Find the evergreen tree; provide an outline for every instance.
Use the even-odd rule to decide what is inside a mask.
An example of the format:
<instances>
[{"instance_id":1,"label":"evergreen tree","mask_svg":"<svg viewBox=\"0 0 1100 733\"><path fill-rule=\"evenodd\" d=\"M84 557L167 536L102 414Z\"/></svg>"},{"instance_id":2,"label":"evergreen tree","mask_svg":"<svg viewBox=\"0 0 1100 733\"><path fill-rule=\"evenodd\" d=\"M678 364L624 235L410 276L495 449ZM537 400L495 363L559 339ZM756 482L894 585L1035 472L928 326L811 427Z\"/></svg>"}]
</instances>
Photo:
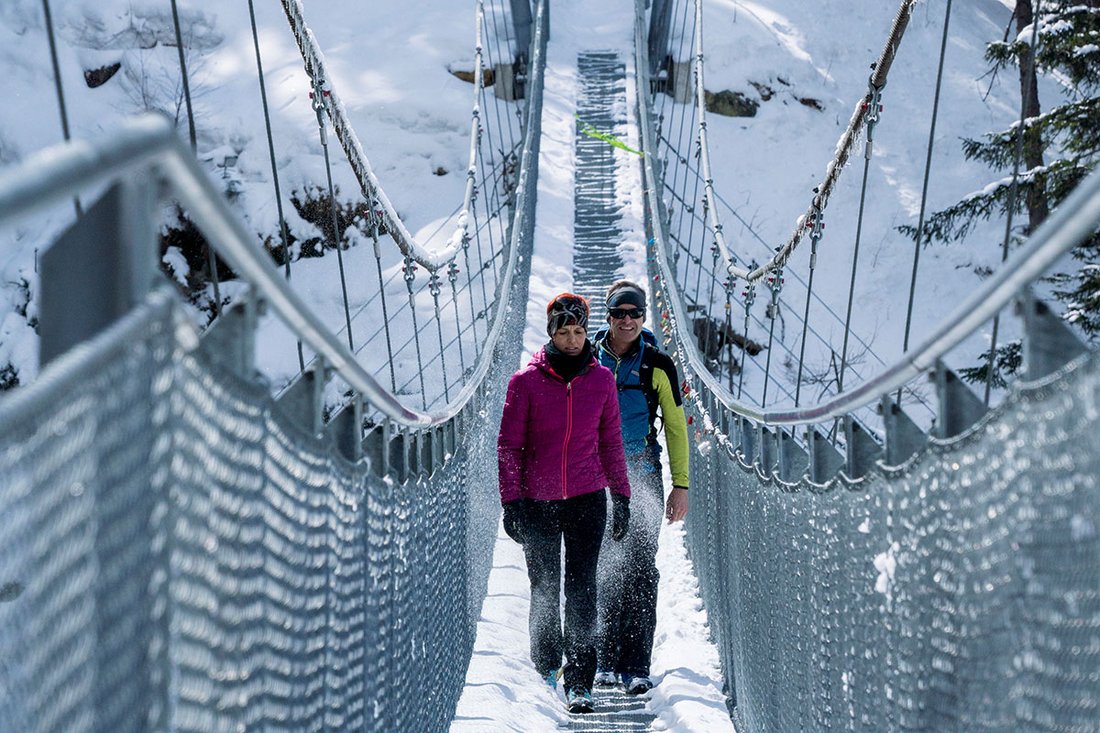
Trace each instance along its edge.
<instances>
[{"instance_id":1,"label":"evergreen tree","mask_svg":"<svg viewBox=\"0 0 1100 733\"><path fill-rule=\"evenodd\" d=\"M1012 244L1017 244L1035 230L1049 214L1097 164L1100 138L1100 0L1018 0L1005 39L988 45L986 55L995 73L1015 66L1019 74L1024 124L962 142L966 158L983 162L1003 176L976 193L929 217L921 234L922 246L934 241L953 242L964 239L975 223L996 215L1013 217ZM1077 270L1053 274L1054 294L1064 303L1064 319L1078 325L1091 341L1100 337L1100 231L1073 250ZM1003 383L1001 374L1019 364L1019 342L1002 346L993 360L987 353L981 366L962 371L968 379L985 381L991 360L994 364L994 383ZM1049 111L1042 113L1036 80L1039 73L1059 81L1063 92ZM904 226L899 230L915 239L916 227ZM1017 37L1009 41L1008 33L1014 26ZM1032 27L1037 9L1038 30ZM1013 170L1020 171L1013 185Z\"/></svg>"}]
</instances>

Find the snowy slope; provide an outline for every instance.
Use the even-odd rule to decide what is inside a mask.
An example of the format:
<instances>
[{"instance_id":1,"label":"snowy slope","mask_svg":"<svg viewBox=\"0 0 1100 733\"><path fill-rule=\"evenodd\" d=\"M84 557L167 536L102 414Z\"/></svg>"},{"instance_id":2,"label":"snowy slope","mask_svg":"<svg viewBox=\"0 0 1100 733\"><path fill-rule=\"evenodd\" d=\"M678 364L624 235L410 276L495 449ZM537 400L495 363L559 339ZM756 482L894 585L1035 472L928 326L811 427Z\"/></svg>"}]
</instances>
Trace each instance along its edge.
<instances>
[{"instance_id":1,"label":"snowy slope","mask_svg":"<svg viewBox=\"0 0 1100 733\"><path fill-rule=\"evenodd\" d=\"M867 91L871 64L879 56L897 10L898 3L831 2L826 4L791 0L740 3L731 0L705 3L706 88L737 90L761 102L754 118L708 117L717 190L771 248L786 241L806 208L856 104ZM915 248L894 229L902 223L917 224L944 18L944 2L917 3L883 94L883 109L870 170L855 300L854 328L888 364L900 353ZM927 213L941 209L984 185L991 175L982 165L962 160L960 139L1007 127L1019 115L1018 88L1014 73L986 76L985 43L1001 38L1012 11L1004 0L977 0L953 4L931 166ZM997 220L979 228L964 246L933 246L921 252L910 346L919 342L979 280L974 269L998 265L1004 223ZM830 199L814 288L841 317L846 307L863 161L860 142ZM762 260L771 254L735 216L722 211L727 237L737 251ZM805 277L808 270L808 239L789 265ZM963 364L985 345L980 334L955 357ZM840 335L840 324L817 312L813 324ZM771 88L776 94L765 102L753 83ZM799 97L818 100L821 111L799 103ZM1039 95L1051 99L1056 90L1044 84Z\"/></svg>"},{"instance_id":2,"label":"snowy slope","mask_svg":"<svg viewBox=\"0 0 1100 733\"><path fill-rule=\"evenodd\" d=\"M761 258L788 237L821 176L888 32L897 5L841 0L823 6L804 0L709 0L704 5L706 87L713 91L729 89L760 99L760 85L775 92L752 119L710 116L711 152L718 191L752 227L752 234L730 212L722 211L728 239L740 255ZM423 0L366 12L351 0L306 5L306 13L375 171L412 231L425 239L439 230L460 201L471 88L448 73L472 60L472 3ZM919 207L943 12L942 3L918 3L885 92L883 120L878 129L863 236L855 329L886 359L899 352L914 251L893 227L915 222ZM55 3L54 19L70 126L77 137L109 131L113 120L151 103L179 114L182 134L187 134L167 2L104 0ZM199 154L214 175L234 179L242 190L238 205L259 235L275 236L277 224L247 5L179 2L188 40ZM1012 75L985 76L984 43L1001 36L1010 13L1006 0L980 0L954 5L929 192L929 212L985 185L989 172L960 158L958 139L1002 127L1018 113ZM11 0L0 7L0 55L7 103L0 111L0 165L62 137L40 2ZM303 67L277 2L255 3L283 195L324 182L323 160ZM912 341L917 340L978 281L973 270L999 262L1000 223L990 223L966 247L931 247L922 254ZM846 302L861 160L856 154L831 201L816 282L834 311L842 313ZM60 207L50 220L0 229L0 308L21 309L34 286L34 252L71 219L71 207ZM630 31L611 15L581 28L564 5L552 18L552 38L571 37L570 51L586 36L607 48L626 41ZM13 358L26 381L37 369L24 318L17 316L0 320L0 366ZM336 327L342 315L324 264L302 263L293 280ZM569 211L568 164L543 166L542 200L563 197L558 208ZM550 104L545 125L547 150L572 141L572 118L557 119ZM266 361L278 373L293 371L297 358L281 344L265 348ZM124 70L99 88L88 89L82 72L120 61ZM358 191L348 166L335 160L334 182L346 197ZM292 231L306 237L313 228L284 206ZM353 304L368 296L368 277L352 293ZM556 287L534 285L535 301ZM807 257L796 255L791 267L805 271ZM240 154L235 167L218 167L235 152ZM797 98L816 99L822 110L804 106ZM556 224L539 223L540 237Z\"/></svg>"}]
</instances>

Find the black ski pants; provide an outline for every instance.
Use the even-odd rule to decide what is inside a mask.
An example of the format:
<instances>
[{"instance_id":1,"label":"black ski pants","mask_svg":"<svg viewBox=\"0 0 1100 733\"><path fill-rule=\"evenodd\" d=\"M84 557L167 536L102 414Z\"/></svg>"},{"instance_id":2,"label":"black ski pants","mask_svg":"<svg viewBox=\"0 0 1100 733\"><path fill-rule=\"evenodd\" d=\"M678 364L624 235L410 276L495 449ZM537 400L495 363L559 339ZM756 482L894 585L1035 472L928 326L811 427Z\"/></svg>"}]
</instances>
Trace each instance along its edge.
<instances>
[{"instance_id":1,"label":"black ski pants","mask_svg":"<svg viewBox=\"0 0 1100 733\"><path fill-rule=\"evenodd\" d=\"M523 521L524 549L531 588L531 600L529 621L532 662L543 677L562 666L563 653L566 659L563 672L565 689L580 687L591 691L596 667L595 637L597 592L596 572L607 511L606 491L602 490L564 500L542 501L528 500ZM565 597L564 634L560 612L561 576L561 548L564 540L565 551Z\"/></svg>"},{"instance_id":2,"label":"black ski pants","mask_svg":"<svg viewBox=\"0 0 1100 733\"><path fill-rule=\"evenodd\" d=\"M600 585L597 636L598 666L600 670L648 677L656 623L656 611L659 574L656 565L658 538L664 516L664 497L659 448L653 446L640 455L626 457L631 487L631 513L628 533L621 543L605 541L601 550L599 569Z\"/></svg>"}]
</instances>

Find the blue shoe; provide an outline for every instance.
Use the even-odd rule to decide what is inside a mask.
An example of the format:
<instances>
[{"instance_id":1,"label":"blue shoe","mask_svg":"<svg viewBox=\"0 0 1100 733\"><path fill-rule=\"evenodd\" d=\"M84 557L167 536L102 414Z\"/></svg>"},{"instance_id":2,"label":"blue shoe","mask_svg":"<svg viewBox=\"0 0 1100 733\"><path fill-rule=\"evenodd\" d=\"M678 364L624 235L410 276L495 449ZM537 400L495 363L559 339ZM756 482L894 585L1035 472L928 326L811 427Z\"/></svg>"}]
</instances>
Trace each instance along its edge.
<instances>
[{"instance_id":1,"label":"blue shoe","mask_svg":"<svg viewBox=\"0 0 1100 733\"><path fill-rule=\"evenodd\" d=\"M563 673L560 669L556 669L549 672L544 678L544 680L551 689L557 689L557 682Z\"/></svg>"},{"instance_id":2,"label":"blue shoe","mask_svg":"<svg viewBox=\"0 0 1100 733\"><path fill-rule=\"evenodd\" d=\"M576 687L569 689L566 693L566 702L567 708L570 713L590 713L594 711L594 702L590 691L580 687Z\"/></svg>"},{"instance_id":3,"label":"blue shoe","mask_svg":"<svg viewBox=\"0 0 1100 733\"><path fill-rule=\"evenodd\" d=\"M645 675L634 675L627 673L622 673L622 682L625 690L628 694L635 695L640 695L645 693L652 689L654 685L649 676Z\"/></svg>"},{"instance_id":4,"label":"blue shoe","mask_svg":"<svg viewBox=\"0 0 1100 733\"><path fill-rule=\"evenodd\" d=\"M619 676L616 672L603 670L598 670L594 679L594 687L613 687L617 685L619 681Z\"/></svg>"}]
</instances>

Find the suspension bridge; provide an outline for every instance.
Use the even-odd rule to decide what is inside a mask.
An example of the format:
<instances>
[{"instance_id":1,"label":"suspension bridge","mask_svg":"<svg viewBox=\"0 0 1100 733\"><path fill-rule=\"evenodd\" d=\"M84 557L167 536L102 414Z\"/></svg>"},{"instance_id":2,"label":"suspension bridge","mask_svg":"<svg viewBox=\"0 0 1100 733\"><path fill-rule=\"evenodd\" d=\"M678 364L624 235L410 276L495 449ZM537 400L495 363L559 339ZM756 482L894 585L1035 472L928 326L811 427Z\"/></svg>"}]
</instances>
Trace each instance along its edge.
<instances>
[{"instance_id":1,"label":"suspension bridge","mask_svg":"<svg viewBox=\"0 0 1100 733\"><path fill-rule=\"evenodd\" d=\"M721 191L730 174L711 165L701 0L619 0L618 34L588 23L580 3L472 1L469 123L462 136L462 193L431 226L410 227L374 169L301 0L248 9L244 23L256 72L260 160L273 236L260 240L235 206L230 174L241 152L205 159L190 91L184 13L170 0L163 14L179 60L181 128L159 114L130 119L101 139L72 138L49 1L39 29L48 40L64 142L0 168L0 223L59 221L36 261L39 374L0 396L0 731L440 730L453 724L474 648L500 515L494 476L496 435L506 382L539 324L546 293L572 284L598 301L602 286L623 275L645 278L654 308L649 324L680 367L693 447L686 541L719 655L730 716L737 731L1100 731L1100 362L1043 298L1043 278L1100 224L1100 175L1089 176L1010 254L1011 219L1004 227L1006 259L938 324L913 323L940 87L923 106L932 113L906 318L891 325L890 351L856 327L864 215L887 87L917 2L903 0L881 32L866 89L853 107L788 238L769 242ZM315 138L282 140L256 15L277 7L300 63L301 112ZM968 385L953 368L979 345L992 354L1007 335L1018 336L1023 363L1015 383ZM819 256L838 237L824 225L843 197L855 227L825 272L851 272L847 298L832 304L814 287ZM596 716L567 722L573 730L656 730L654 709L607 696ZM200 283L164 266L164 229L201 232ZM304 202L284 181L286 152L307 160L315 196ZM936 80L943 74L953 7L947 3L923 3L942 35ZM565 264L550 243L564 230L573 246Z\"/></svg>"}]
</instances>

